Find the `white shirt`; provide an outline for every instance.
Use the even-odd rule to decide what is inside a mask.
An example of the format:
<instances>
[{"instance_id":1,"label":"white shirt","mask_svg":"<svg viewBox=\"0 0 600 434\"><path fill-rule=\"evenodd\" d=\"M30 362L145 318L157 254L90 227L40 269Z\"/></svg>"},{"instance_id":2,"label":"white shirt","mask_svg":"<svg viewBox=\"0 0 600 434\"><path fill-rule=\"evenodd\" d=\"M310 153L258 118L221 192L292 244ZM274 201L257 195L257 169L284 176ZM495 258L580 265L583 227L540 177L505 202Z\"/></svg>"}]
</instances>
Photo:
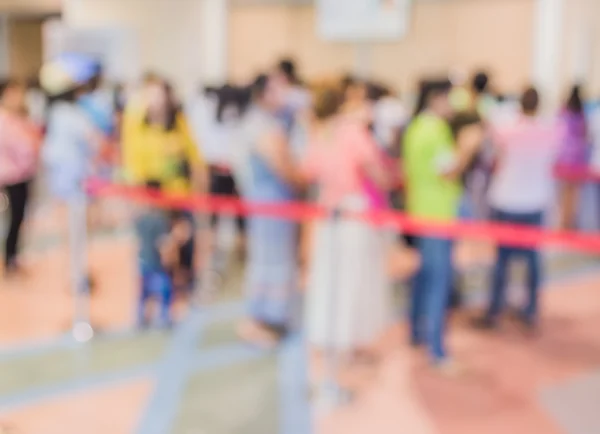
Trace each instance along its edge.
<instances>
[{"instance_id":1,"label":"white shirt","mask_svg":"<svg viewBox=\"0 0 600 434\"><path fill-rule=\"evenodd\" d=\"M376 137L381 146L387 148L400 144L394 144L395 133L402 128L408 119L408 114L400 100L392 97L385 97L378 101L374 106L373 112L374 120L374 129Z\"/></svg>"},{"instance_id":2,"label":"white shirt","mask_svg":"<svg viewBox=\"0 0 600 434\"><path fill-rule=\"evenodd\" d=\"M518 120L520 116L520 105L518 101L512 101L510 100L499 103L492 107L488 116L488 120L492 125L497 126L505 125L509 123L514 122Z\"/></svg>"},{"instance_id":3,"label":"white shirt","mask_svg":"<svg viewBox=\"0 0 600 434\"><path fill-rule=\"evenodd\" d=\"M493 178L489 193L489 202L492 207L505 212L524 213L543 211L550 205L553 193L553 173L554 165L561 141L562 131L557 122L544 120L538 118L518 117L520 118L497 129L494 133L495 144L498 148L499 164Z\"/></svg>"},{"instance_id":4,"label":"white shirt","mask_svg":"<svg viewBox=\"0 0 600 434\"><path fill-rule=\"evenodd\" d=\"M216 118L218 106L218 101L214 98L209 98L202 96L193 101L188 107L187 113L190 120L192 132L202 154L204 159L208 164L219 165L227 167L231 167L235 143L235 131L238 123L237 114L237 110L231 107L226 107L224 112L222 121L218 122Z\"/></svg>"},{"instance_id":5,"label":"white shirt","mask_svg":"<svg viewBox=\"0 0 600 434\"><path fill-rule=\"evenodd\" d=\"M57 102L50 109L48 120L48 128L42 150L42 159L49 170L63 172L70 171L73 175L84 176L90 170L94 153L91 142L95 129L92 123L83 110L77 104L64 102Z\"/></svg>"}]
</instances>

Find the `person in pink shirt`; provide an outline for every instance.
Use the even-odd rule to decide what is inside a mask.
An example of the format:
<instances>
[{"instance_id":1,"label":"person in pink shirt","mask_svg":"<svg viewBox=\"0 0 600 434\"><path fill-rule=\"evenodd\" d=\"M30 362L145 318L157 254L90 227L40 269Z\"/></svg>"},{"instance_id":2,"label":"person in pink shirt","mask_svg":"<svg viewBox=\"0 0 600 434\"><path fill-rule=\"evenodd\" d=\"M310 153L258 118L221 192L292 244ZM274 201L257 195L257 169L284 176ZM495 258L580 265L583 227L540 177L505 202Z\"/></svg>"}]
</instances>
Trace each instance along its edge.
<instances>
[{"instance_id":1,"label":"person in pink shirt","mask_svg":"<svg viewBox=\"0 0 600 434\"><path fill-rule=\"evenodd\" d=\"M0 188L6 192L10 209L10 224L5 244L4 259L6 276L11 275L21 269L17 260L21 230L29 197L30 185L37 169L38 153L41 137L39 130L27 117L25 108L26 100L26 89L24 85L14 80L7 80L0 83Z\"/></svg>"},{"instance_id":2,"label":"person in pink shirt","mask_svg":"<svg viewBox=\"0 0 600 434\"><path fill-rule=\"evenodd\" d=\"M309 343L318 349L333 349L345 356L353 356L370 350L371 346L384 330L391 320L389 287L385 267L385 240L382 231L366 222L343 217L343 211L366 211L379 205L372 197L371 187L375 186L384 192L387 185L387 176L380 159L377 144L363 123L340 114L341 94L332 86L314 93L313 124L310 132L307 152L303 165L303 171L308 180L316 184L319 192L319 202L332 211L333 215L340 211L340 216L321 221L316 224L308 278L306 319Z\"/></svg>"},{"instance_id":3,"label":"person in pink shirt","mask_svg":"<svg viewBox=\"0 0 600 434\"><path fill-rule=\"evenodd\" d=\"M521 117L503 126L496 131L494 141L497 148L498 157L497 168L490 187L488 199L493 212L493 219L500 223L541 227L544 221L544 215L553 200L553 168L565 130L553 119L545 119L538 115L539 96L534 87L526 90L521 98ZM528 275L526 283L527 293L527 300L523 309L519 311L518 318L528 329L536 326L538 318L538 296L543 280L542 259L538 248L523 248L505 245L500 245L498 249L495 267L493 273L489 305L483 317L475 319L475 326L486 329L496 328L504 308L505 294L509 276L508 267L512 259L520 257L526 261Z\"/></svg>"}]
</instances>

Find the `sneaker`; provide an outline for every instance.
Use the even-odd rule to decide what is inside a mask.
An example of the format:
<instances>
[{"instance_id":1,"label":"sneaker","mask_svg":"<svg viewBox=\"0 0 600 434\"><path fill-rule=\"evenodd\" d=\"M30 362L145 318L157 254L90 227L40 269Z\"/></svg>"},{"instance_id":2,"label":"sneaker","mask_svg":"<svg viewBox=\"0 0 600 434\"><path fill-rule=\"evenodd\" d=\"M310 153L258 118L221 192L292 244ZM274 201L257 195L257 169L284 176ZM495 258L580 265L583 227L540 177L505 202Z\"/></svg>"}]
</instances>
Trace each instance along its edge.
<instances>
[{"instance_id":1,"label":"sneaker","mask_svg":"<svg viewBox=\"0 0 600 434\"><path fill-rule=\"evenodd\" d=\"M476 317L471 319L470 323L472 327L478 330L488 331L497 329L497 322L489 317L487 316Z\"/></svg>"},{"instance_id":2,"label":"sneaker","mask_svg":"<svg viewBox=\"0 0 600 434\"><path fill-rule=\"evenodd\" d=\"M15 260L6 264L4 272L4 276L9 279L16 277L27 277L29 274L27 269L23 267L21 263Z\"/></svg>"},{"instance_id":3,"label":"sneaker","mask_svg":"<svg viewBox=\"0 0 600 434\"><path fill-rule=\"evenodd\" d=\"M411 336L409 341L409 345L413 348L419 348L425 345L425 340L419 337Z\"/></svg>"},{"instance_id":4,"label":"sneaker","mask_svg":"<svg viewBox=\"0 0 600 434\"><path fill-rule=\"evenodd\" d=\"M515 309L510 312L510 318L514 321L519 325L524 328L526 332L534 334L538 331L537 322L534 318L526 314L521 310Z\"/></svg>"}]
</instances>

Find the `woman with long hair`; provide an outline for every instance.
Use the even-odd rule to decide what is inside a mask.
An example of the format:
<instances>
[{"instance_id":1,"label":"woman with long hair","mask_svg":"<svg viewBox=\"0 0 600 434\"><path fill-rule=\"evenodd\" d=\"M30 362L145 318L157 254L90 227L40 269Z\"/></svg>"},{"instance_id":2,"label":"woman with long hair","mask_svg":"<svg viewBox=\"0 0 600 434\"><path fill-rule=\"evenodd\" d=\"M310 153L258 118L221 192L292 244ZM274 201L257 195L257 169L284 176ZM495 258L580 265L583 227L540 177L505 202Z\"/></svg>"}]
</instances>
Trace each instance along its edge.
<instances>
[{"instance_id":1,"label":"woman with long hair","mask_svg":"<svg viewBox=\"0 0 600 434\"><path fill-rule=\"evenodd\" d=\"M298 228L295 222L278 218L256 215L250 215L247 220L247 264L245 284L247 319L238 327L241 338L261 346L272 347L286 335L292 325L292 297L297 287L297 246ZM294 200L302 182L286 137L285 129L279 121L277 115L284 102L277 86L266 76L259 76L251 86L252 102L242 122L240 134L243 155L239 164L238 178L243 184L244 199L253 202L286 203Z\"/></svg>"},{"instance_id":2,"label":"woman with long hair","mask_svg":"<svg viewBox=\"0 0 600 434\"><path fill-rule=\"evenodd\" d=\"M27 116L24 112L26 101L26 86L15 80L8 79L0 83L0 137L0 189L6 193L10 210L10 224L5 244L4 257L4 272L7 277L21 271L21 264L18 259L20 235L29 198L30 187L37 168L37 160L41 139L41 131Z\"/></svg>"},{"instance_id":3,"label":"woman with long hair","mask_svg":"<svg viewBox=\"0 0 600 434\"><path fill-rule=\"evenodd\" d=\"M574 174L586 168L589 146L587 126L580 86L574 86L561 113L560 117L566 129L557 163L560 170L567 174ZM566 179L559 182L559 195L560 217L559 227L563 229L574 229L577 225L577 216L580 186L576 181Z\"/></svg>"},{"instance_id":4,"label":"woman with long hair","mask_svg":"<svg viewBox=\"0 0 600 434\"><path fill-rule=\"evenodd\" d=\"M544 220L544 215L552 201L552 189L553 167L564 131L556 122L548 120L538 114L539 96L536 88L527 88L521 98L521 112L519 117L496 130L496 145L498 149L498 161L489 194L489 201L493 211L493 219L504 224L542 227ZM534 248L525 248L500 245L497 250L496 261L492 278L489 304L483 316L475 320L475 325L480 328L493 329L498 326L505 307L505 295L510 276L508 271L511 261L518 257L525 260L527 271L526 289L527 295L523 309L519 311L517 317L527 330L535 328L539 321L539 296L544 276L540 251Z\"/></svg>"},{"instance_id":5,"label":"woman with long hair","mask_svg":"<svg viewBox=\"0 0 600 434\"><path fill-rule=\"evenodd\" d=\"M204 165L196 144L192 137L187 121L174 94L172 86L163 79L154 79L147 83L144 99L138 110L130 113L124 125L125 131L123 144L124 168L129 178L133 183L143 186L153 183L159 186L162 192L174 195L185 195L205 191L206 183ZM180 253L180 266L174 280L177 287L191 290L194 282L195 240L193 236L182 246ZM192 213L184 213L183 218L193 227L194 221Z\"/></svg>"},{"instance_id":6,"label":"woman with long hair","mask_svg":"<svg viewBox=\"0 0 600 434\"><path fill-rule=\"evenodd\" d=\"M391 321L389 283L386 274L386 260L385 237L381 230L365 222L341 216L317 222L315 227L308 281L308 297L306 309L306 320L309 343L318 349L334 350L349 361L358 355L371 354L372 346ZM313 123L309 137L309 148L303 168L306 177L318 186L319 202L333 212L360 212L376 208L381 205L372 197L371 185L383 191L388 187L388 180L380 158L378 146L361 120L343 113L343 96L336 86L326 85L322 88L316 89L313 110Z\"/></svg>"}]
</instances>

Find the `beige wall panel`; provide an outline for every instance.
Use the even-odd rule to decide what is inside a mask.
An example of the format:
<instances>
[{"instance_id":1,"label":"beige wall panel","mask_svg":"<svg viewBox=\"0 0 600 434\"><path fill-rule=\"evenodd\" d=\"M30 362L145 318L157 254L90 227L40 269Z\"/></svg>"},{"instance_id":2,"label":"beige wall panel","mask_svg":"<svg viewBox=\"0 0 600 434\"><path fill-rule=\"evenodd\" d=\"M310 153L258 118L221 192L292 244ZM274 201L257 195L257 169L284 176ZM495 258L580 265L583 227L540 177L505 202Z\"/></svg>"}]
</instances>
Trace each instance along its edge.
<instances>
[{"instance_id":1,"label":"beige wall panel","mask_svg":"<svg viewBox=\"0 0 600 434\"><path fill-rule=\"evenodd\" d=\"M33 20L14 20L9 23L9 67L11 76L26 79L37 76L42 62L42 22Z\"/></svg>"}]
</instances>

